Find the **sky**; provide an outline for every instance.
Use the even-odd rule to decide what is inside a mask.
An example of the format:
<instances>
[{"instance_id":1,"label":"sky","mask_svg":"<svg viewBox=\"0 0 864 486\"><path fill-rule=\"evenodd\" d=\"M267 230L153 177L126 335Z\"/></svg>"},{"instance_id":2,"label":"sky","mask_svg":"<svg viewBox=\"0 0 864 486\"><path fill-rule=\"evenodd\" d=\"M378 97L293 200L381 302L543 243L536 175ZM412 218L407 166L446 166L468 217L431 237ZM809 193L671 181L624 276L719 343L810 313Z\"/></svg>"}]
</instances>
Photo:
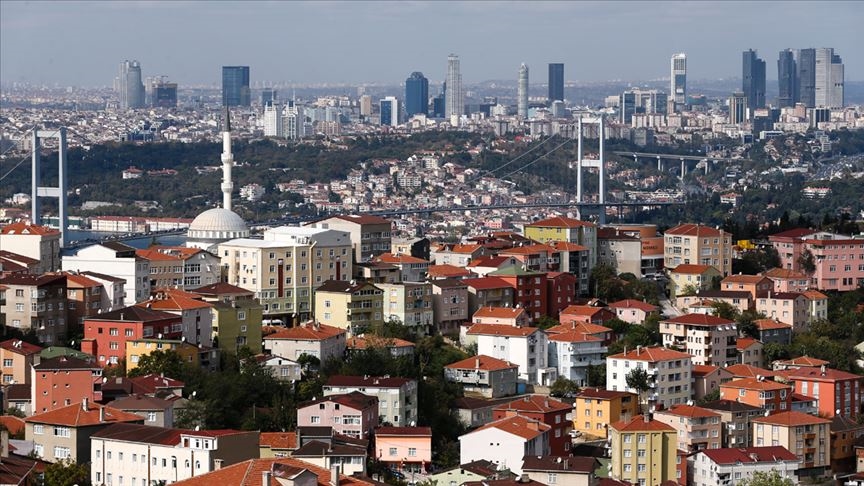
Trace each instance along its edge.
<instances>
[{"instance_id":1,"label":"sky","mask_svg":"<svg viewBox=\"0 0 864 486\"><path fill-rule=\"evenodd\" d=\"M421 71L435 84L445 78L448 53L459 54L464 83L517 78L520 63L529 64L532 82L546 82L548 62L564 62L567 81L648 80L668 77L671 54L686 52L689 79L741 78L741 52L753 47L767 63L767 79L776 79L776 55L783 48L832 47L844 60L846 81L864 80L864 2L794 1L741 2L727 1L654 2L602 1L488 1L468 2L446 1L275 1L97 1L93 2L0 0L0 83L23 82L91 87L110 86L123 59L139 60L145 77L163 75L182 85L221 84L221 65L250 65L253 87L276 83L399 84L413 71Z\"/></svg>"}]
</instances>

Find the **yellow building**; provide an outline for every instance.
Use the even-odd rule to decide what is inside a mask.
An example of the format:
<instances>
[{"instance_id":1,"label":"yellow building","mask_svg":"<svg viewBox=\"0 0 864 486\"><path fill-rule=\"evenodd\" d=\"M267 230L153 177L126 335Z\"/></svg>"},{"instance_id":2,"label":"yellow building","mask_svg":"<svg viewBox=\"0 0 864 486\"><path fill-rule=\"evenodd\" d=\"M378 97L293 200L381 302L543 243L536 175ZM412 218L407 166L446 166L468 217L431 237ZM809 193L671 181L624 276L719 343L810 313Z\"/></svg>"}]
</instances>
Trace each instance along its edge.
<instances>
[{"instance_id":1,"label":"yellow building","mask_svg":"<svg viewBox=\"0 0 864 486\"><path fill-rule=\"evenodd\" d=\"M382 308L383 304L383 291L371 283L365 282L329 280L315 290L315 320L319 323L347 330L353 335L358 335L369 329L383 325L384 321Z\"/></svg>"},{"instance_id":2,"label":"yellow building","mask_svg":"<svg viewBox=\"0 0 864 486\"><path fill-rule=\"evenodd\" d=\"M689 264L710 265L717 269L724 277L731 273L732 263L732 235L722 230L699 224L682 224L668 230L664 234L664 266L668 269L673 269L682 264Z\"/></svg>"},{"instance_id":3,"label":"yellow building","mask_svg":"<svg viewBox=\"0 0 864 486\"><path fill-rule=\"evenodd\" d=\"M579 244L589 249L589 269L597 265L597 227L592 223L575 219L557 216L549 218L525 225L524 232L526 237L541 243L560 241Z\"/></svg>"},{"instance_id":4,"label":"yellow building","mask_svg":"<svg viewBox=\"0 0 864 486\"><path fill-rule=\"evenodd\" d=\"M228 283L252 291L262 305L265 319L272 320L278 319L287 324L303 322L311 318L314 313L314 289L329 280L350 280L352 275L352 244L348 232L306 227L290 227L285 226L265 230L263 239L240 238L219 244L218 253Z\"/></svg>"},{"instance_id":5,"label":"yellow building","mask_svg":"<svg viewBox=\"0 0 864 486\"><path fill-rule=\"evenodd\" d=\"M138 339L126 341L126 366L127 372L137 367L141 358L155 351L174 351L181 357L184 363L194 364L196 366L200 366L200 352L199 348L187 342L179 340L151 339Z\"/></svg>"},{"instance_id":6,"label":"yellow building","mask_svg":"<svg viewBox=\"0 0 864 486\"><path fill-rule=\"evenodd\" d=\"M678 482L677 461L677 434L674 428L661 422L639 415L630 419L611 424L609 429L611 448L609 475L614 479L649 486L658 486L667 481Z\"/></svg>"},{"instance_id":7,"label":"yellow building","mask_svg":"<svg viewBox=\"0 0 864 486\"><path fill-rule=\"evenodd\" d=\"M688 264L682 264L667 273L670 279L667 287L671 300L687 292L684 291L690 288L699 291L712 289L714 280L719 281L722 276L718 270L710 265Z\"/></svg>"},{"instance_id":8,"label":"yellow building","mask_svg":"<svg viewBox=\"0 0 864 486\"><path fill-rule=\"evenodd\" d=\"M573 430L578 431L585 440L606 439L608 436L608 424L628 420L638 414L638 398L637 394L621 391L613 391L597 388L584 388L576 397L574 404L573 417Z\"/></svg>"}]
</instances>

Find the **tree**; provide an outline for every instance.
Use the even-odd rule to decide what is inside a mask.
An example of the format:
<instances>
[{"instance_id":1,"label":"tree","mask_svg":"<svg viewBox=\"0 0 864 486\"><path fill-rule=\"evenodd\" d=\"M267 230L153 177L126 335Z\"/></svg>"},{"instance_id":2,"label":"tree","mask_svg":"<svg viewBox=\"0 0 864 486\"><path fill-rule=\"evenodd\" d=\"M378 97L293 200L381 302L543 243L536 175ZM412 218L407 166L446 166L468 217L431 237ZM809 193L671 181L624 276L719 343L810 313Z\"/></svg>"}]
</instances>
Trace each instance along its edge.
<instances>
[{"instance_id":1,"label":"tree","mask_svg":"<svg viewBox=\"0 0 864 486\"><path fill-rule=\"evenodd\" d=\"M635 368L626 374L625 378L625 382L628 388L635 390L639 396L640 404L642 401L642 395L650 389L649 377L647 371L643 368Z\"/></svg>"},{"instance_id":2,"label":"tree","mask_svg":"<svg viewBox=\"0 0 864 486\"><path fill-rule=\"evenodd\" d=\"M723 301L716 301L711 304L714 311L715 315L721 318L729 320L736 320L739 316L739 311L731 304L727 302Z\"/></svg>"},{"instance_id":3,"label":"tree","mask_svg":"<svg viewBox=\"0 0 864 486\"><path fill-rule=\"evenodd\" d=\"M68 458L49 465L45 468L44 479L45 486L90 486L90 472L88 467L82 464L80 465L73 460Z\"/></svg>"},{"instance_id":4,"label":"tree","mask_svg":"<svg viewBox=\"0 0 864 486\"><path fill-rule=\"evenodd\" d=\"M787 477L782 477L776 470L772 470L769 472L764 472L760 471L754 472L752 476L736 482L740 486L794 486L796 483L791 479Z\"/></svg>"},{"instance_id":5,"label":"tree","mask_svg":"<svg viewBox=\"0 0 864 486\"><path fill-rule=\"evenodd\" d=\"M185 364L182 358L176 351L170 350L157 350L148 354L141 356L137 366L128 372L128 376L132 377L153 374L163 374L171 378L180 379L184 374L184 368Z\"/></svg>"},{"instance_id":6,"label":"tree","mask_svg":"<svg viewBox=\"0 0 864 486\"><path fill-rule=\"evenodd\" d=\"M807 274L811 274L815 272L816 268L815 259L812 253L809 249L805 249L799 257L798 259L798 263L802 271Z\"/></svg>"},{"instance_id":7,"label":"tree","mask_svg":"<svg viewBox=\"0 0 864 486\"><path fill-rule=\"evenodd\" d=\"M573 397L579 390L579 388L575 382L560 375L555 381L550 388L550 395L554 397Z\"/></svg>"}]
</instances>

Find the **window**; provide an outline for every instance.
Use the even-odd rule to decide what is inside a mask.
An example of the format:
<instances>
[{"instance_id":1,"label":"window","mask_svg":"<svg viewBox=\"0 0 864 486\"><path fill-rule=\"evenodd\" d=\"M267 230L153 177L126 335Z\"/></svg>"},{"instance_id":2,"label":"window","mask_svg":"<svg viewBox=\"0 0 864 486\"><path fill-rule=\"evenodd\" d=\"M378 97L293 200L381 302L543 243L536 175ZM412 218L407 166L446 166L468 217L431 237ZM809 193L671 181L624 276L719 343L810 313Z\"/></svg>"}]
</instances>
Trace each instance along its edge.
<instances>
[{"instance_id":1,"label":"window","mask_svg":"<svg viewBox=\"0 0 864 486\"><path fill-rule=\"evenodd\" d=\"M314 424L320 424L321 422L320 416L312 416L311 419L311 423Z\"/></svg>"},{"instance_id":2,"label":"window","mask_svg":"<svg viewBox=\"0 0 864 486\"><path fill-rule=\"evenodd\" d=\"M71 457L71 452L69 447L55 446L53 451L55 459L65 459Z\"/></svg>"},{"instance_id":3,"label":"window","mask_svg":"<svg viewBox=\"0 0 864 486\"><path fill-rule=\"evenodd\" d=\"M147 417L147 421L150 422L155 422L157 419L157 413L155 412L148 412Z\"/></svg>"},{"instance_id":4,"label":"window","mask_svg":"<svg viewBox=\"0 0 864 486\"><path fill-rule=\"evenodd\" d=\"M408 450L408 456L412 457L416 457L417 453L417 449L412 447L411 446Z\"/></svg>"},{"instance_id":5,"label":"window","mask_svg":"<svg viewBox=\"0 0 864 486\"><path fill-rule=\"evenodd\" d=\"M556 484L557 478L557 474L555 473L548 473L547 476L547 484Z\"/></svg>"},{"instance_id":6,"label":"window","mask_svg":"<svg viewBox=\"0 0 864 486\"><path fill-rule=\"evenodd\" d=\"M392 456L396 456L397 454L397 449L398 448L393 447L389 448L389 455Z\"/></svg>"},{"instance_id":7,"label":"window","mask_svg":"<svg viewBox=\"0 0 864 486\"><path fill-rule=\"evenodd\" d=\"M37 456L42 457L44 456L44 446L41 444L34 444L34 452Z\"/></svg>"},{"instance_id":8,"label":"window","mask_svg":"<svg viewBox=\"0 0 864 486\"><path fill-rule=\"evenodd\" d=\"M71 433L70 428L66 427L55 426L54 429L54 436L63 437L71 437Z\"/></svg>"},{"instance_id":9,"label":"window","mask_svg":"<svg viewBox=\"0 0 864 486\"><path fill-rule=\"evenodd\" d=\"M44 432L44 425L42 424L34 424L33 430L34 434L38 435L42 435Z\"/></svg>"}]
</instances>

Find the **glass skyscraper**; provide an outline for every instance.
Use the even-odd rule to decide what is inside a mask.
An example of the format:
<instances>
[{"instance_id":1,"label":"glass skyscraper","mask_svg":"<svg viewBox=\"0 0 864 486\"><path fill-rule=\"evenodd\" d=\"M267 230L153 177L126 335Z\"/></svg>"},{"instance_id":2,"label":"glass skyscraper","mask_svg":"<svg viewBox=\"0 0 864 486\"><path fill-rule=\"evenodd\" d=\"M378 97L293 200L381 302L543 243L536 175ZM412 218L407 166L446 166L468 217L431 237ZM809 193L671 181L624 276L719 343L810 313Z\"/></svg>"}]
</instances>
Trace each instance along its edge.
<instances>
[{"instance_id":1,"label":"glass skyscraper","mask_svg":"<svg viewBox=\"0 0 864 486\"><path fill-rule=\"evenodd\" d=\"M121 109L133 109L145 107L145 89L142 80L141 67L139 61L128 61L119 64L118 86L117 86L119 101L119 105Z\"/></svg>"},{"instance_id":2,"label":"glass skyscraper","mask_svg":"<svg viewBox=\"0 0 864 486\"><path fill-rule=\"evenodd\" d=\"M250 68L247 66L222 66L222 103L224 107L239 106L251 106L250 76Z\"/></svg>"},{"instance_id":3,"label":"glass skyscraper","mask_svg":"<svg viewBox=\"0 0 864 486\"><path fill-rule=\"evenodd\" d=\"M420 72L413 72L406 80L405 88L406 92L405 97L405 108L407 116L410 117L416 114L428 114L428 108L429 97L428 86L428 79Z\"/></svg>"},{"instance_id":4,"label":"glass skyscraper","mask_svg":"<svg viewBox=\"0 0 864 486\"><path fill-rule=\"evenodd\" d=\"M751 110L765 107L766 73L766 66L765 61L757 57L757 52L751 49L743 52L742 65L742 90L747 98L747 105Z\"/></svg>"},{"instance_id":5,"label":"glass skyscraper","mask_svg":"<svg viewBox=\"0 0 864 486\"><path fill-rule=\"evenodd\" d=\"M464 95L462 83L462 78L460 70L460 61L458 56L451 53L448 57L448 65L445 96L445 118L449 119L451 126L459 126L459 121L464 112Z\"/></svg>"},{"instance_id":6,"label":"glass skyscraper","mask_svg":"<svg viewBox=\"0 0 864 486\"><path fill-rule=\"evenodd\" d=\"M682 105L686 104L686 54L680 53L672 56L671 61L671 70L670 77L671 79L670 94L676 105Z\"/></svg>"},{"instance_id":7,"label":"glass skyscraper","mask_svg":"<svg viewBox=\"0 0 864 486\"><path fill-rule=\"evenodd\" d=\"M798 51L797 66L797 72L798 88L799 92L798 97L799 102L804 103L807 108L815 107L816 65L816 50L811 48Z\"/></svg>"},{"instance_id":8,"label":"glass skyscraper","mask_svg":"<svg viewBox=\"0 0 864 486\"><path fill-rule=\"evenodd\" d=\"M780 51L778 61L778 86L779 88L778 101L778 107L793 107L798 100L797 75L796 63L793 51L787 48L786 50Z\"/></svg>"},{"instance_id":9,"label":"glass skyscraper","mask_svg":"<svg viewBox=\"0 0 864 486\"><path fill-rule=\"evenodd\" d=\"M548 100L550 104L555 101L564 101L564 63L550 63L548 66Z\"/></svg>"}]
</instances>

